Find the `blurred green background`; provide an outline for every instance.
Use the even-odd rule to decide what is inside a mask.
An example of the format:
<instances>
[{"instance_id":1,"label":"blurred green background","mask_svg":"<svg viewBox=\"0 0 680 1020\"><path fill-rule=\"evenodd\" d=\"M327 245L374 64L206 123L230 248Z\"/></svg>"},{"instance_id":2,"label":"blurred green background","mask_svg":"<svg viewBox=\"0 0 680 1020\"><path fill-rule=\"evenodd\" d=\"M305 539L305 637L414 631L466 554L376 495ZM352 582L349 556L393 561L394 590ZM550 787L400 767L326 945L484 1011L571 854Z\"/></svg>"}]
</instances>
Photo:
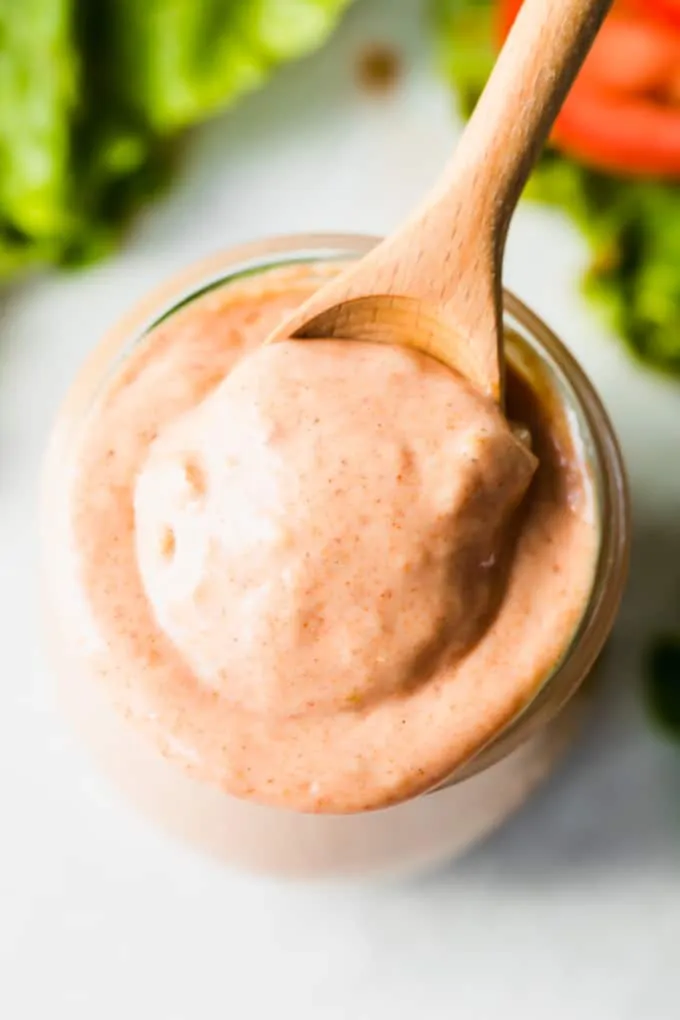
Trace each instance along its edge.
<instances>
[{"instance_id":1,"label":"blurred green background","mask_svg":"<svg viewBox=\"0 0 680 1020\"><path fill-rule=\"evenodd\" d=\"M170 179L184 131L266 82L278 66L323 45L351 0L0 0L0 276L8 277L33 265L76 265L101 256L115 244L132 212ZM587 294L638 357L663 371L680 373L680 0L617 0L589 61L565 107L552 147L545 155L529 189L532 197L565 207L585 232L593 254L584 283ZM469 113L485 81L496 51L522 0L422 0L432 29L433 55L442 70L442 87L452 86L463 113Z\"/></svg>"}]
</instances>

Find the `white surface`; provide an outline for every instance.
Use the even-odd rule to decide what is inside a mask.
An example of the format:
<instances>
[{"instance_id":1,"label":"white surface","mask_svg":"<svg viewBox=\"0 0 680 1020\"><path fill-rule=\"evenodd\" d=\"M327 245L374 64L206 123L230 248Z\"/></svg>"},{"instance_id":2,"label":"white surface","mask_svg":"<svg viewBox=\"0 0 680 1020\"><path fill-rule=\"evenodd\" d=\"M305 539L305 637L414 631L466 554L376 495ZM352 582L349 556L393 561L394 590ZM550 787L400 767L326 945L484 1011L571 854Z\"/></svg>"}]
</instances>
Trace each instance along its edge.
<instances>
[{"instance_id":1,"label":"white surface","mask_svg":"<svg viewBox=\"0 0 680 1020\"><path fill-rule=\"evenodd\" d=\"M411 1017L522 1020L672 1020L680 1012L680 749L667 746L648 730L639 703L641 653L650 631L680 612L680 389L643 373L597 325L577 294L576 281L586 253L574 231L559 215L523 208L512 231L506 279L573 347L599 386L619 428L631 470L637 513L636 551L631 586L607 664L607 689L598 713L566 766L521 815L469 859L427 878L395 887L285 887L223 870L150 828L102 783L53 710L37 622L35 508L40 456L56 403L84 354L119 311L169 271L215 248L254 236L301 229L388 230L440 168L453 138L449 98L434 76L417 13L427 5L417 0L362 0L325 54L285 71L270 88L195 136L179 182L165 202L146 213L123 255L86 273L35 280L0 297L0 603L3 697L0 719L0 797L4 813L0 849L0 1017L10 1020L199 1020L267 1018L278 1013L303 1020L406 1020ZM355 87L353 65L360 41L397 39L408 64L399 92L381 99L364 96Z\"/></svg>"}]
</instances>

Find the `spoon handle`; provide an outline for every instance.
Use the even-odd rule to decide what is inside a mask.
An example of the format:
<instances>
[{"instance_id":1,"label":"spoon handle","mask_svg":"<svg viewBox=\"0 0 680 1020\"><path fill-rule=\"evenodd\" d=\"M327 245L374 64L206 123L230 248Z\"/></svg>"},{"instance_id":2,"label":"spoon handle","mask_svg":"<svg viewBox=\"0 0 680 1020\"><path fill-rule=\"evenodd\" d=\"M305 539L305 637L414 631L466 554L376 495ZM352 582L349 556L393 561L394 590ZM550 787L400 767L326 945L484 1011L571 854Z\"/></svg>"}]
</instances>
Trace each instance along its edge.
<instances>
[{"instance_id":1,"label":"spoon handle","mask_svg":"<svg viewBox=\"0 0 680 1020\"><path fill-rule=\"evenodd\" d=\"M502 320L503 309L501 271L508 225L523 186L563 100L613 0L525 0L477 106L439 183L407 221L359 262L318 291L269 339L330 337L375 339L418 347L461 372L480 391L500 401L503 393Z\"/></svg>"},{"instance_id":2,"label":"spoon handle","mask_svg":"<svg viewBox=\"0 0 680 1020\"><path fill-rule=\"evenodd\" d=\"M503 360L499 347L502 341L502 261L509 222L523 188L562 103L613 0L524 0L507 40L449 164L432 194L388 244L395 244L394 257L401 253L400 288L428 303L434 302L445 312L448 307L468 354L465 373L481 388L498 399L503 391Z\"/></svg>"}]
</instances>

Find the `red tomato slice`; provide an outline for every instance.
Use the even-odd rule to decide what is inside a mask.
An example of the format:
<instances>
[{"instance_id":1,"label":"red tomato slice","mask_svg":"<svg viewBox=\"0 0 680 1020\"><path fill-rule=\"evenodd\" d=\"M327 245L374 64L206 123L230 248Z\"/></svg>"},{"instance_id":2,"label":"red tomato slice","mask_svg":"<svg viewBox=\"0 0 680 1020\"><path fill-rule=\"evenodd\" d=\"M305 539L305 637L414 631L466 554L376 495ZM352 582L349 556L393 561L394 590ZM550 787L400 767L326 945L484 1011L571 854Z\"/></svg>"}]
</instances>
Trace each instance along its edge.
<instances>
[{"instance_id":1,"label":"red tomato slice","mask_svg":"<svg viewBox=\"0 0 680 1020\"><path fill-rule=\"evenodd\" d=\"M564 107L553 130L553 141L563 151L596 168L615 172L649 176L680 176L680 114L641 99L619 100L612 96L590 92L579 95L576 91Z\"/></svg>"},{"instance_id":2,"label":"red tomato slice","mask_svg":"<svg viewBox=\"0 0 680 1020\"><path fill-rule=\"evenodd\" d=\"M558 147L588 164L604 169L643 175L680 176L680 0L619 0L603 27L555 124L553 140ZM503 37L507 34L523 0L501 0L499 26ZM667 16L671 13L678 18L679 29L674 31Z\"/></svg>"},{"instance_id":3,"label":"red tomato slice","mask_svg":"<svg viewBox=\"0 0 680 1020\"><path fill-rule=\"evenodd\" d=\"M680 0L636 0L638 10L642 14L652 19L657 19L670 25L676 27L680 32Z\"/></svg>"},{"instance_id":4,"label":"red tomato slice","mask_svg":"<svg viewBox=\"0 0 680 1020\"><path fill-rule=\"evenodd\" d=\"M680 67L680 37L659 23L641 20L617 12L614 16L610 17L597 38L578 79L578 85L619 94L655 99L662 106L667 87Z\"/></svg>"},{"instance_id":5,"label":"red tomato slice","mask_svg":"<svg viewBox=\"0 0 680 1020\"><path fill-rule=\"evenodd\" d=\"M680 30L680 0L616 0L614 7L616 12L630 13L641 19L652 21L658 20L675 26ZM500 16L501 38L504 38L512 24L524 0L499 0L500 6Z\"/></svg>"}]
</instances>

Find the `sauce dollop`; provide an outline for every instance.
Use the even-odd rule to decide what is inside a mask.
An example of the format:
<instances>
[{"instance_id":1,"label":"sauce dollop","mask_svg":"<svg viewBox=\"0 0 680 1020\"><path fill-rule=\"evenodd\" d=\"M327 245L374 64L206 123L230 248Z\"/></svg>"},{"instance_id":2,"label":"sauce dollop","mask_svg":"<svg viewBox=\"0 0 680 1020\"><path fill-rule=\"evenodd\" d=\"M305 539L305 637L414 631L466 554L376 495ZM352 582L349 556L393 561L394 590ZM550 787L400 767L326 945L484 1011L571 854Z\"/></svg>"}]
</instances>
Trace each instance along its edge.
<instances>
[{"instance_id":1,"label":"sauce dollop","mask_svg":"<svg viewBox=\"0 0 680 1020\"><path fill-rule=\"evenodd\" d=\"M588 474L565 419L518 375L509 379L509 413L530 428L535 455L520 442L499 410L450 370L427 357L396 347L338 341L293 341L260 347L270 330L313 290L319 279L311 267L297 265L228 284L193 301L159 324L140 342L99 397L78 442L69 491L68 538L71 611L91 682L104 683L121 711L167 755L194 775L238 796L304 811L348 812L388 806L438 784L504 726L533 696L567 648L587 604L598 546Z\"/></svg>"}]
</instances>

